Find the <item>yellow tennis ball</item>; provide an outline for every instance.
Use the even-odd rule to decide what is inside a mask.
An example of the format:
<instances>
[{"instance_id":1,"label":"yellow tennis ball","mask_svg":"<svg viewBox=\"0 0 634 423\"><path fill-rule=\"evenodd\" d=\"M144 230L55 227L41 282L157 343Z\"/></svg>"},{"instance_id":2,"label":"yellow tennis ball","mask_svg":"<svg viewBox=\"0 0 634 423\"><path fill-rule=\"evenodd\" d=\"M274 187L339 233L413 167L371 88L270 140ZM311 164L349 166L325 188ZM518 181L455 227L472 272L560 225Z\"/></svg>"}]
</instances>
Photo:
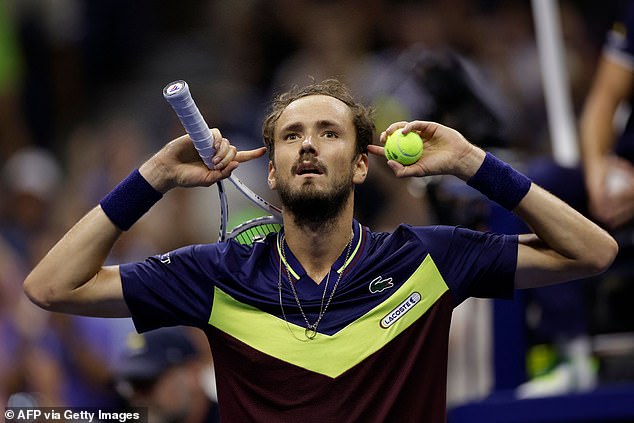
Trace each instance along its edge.
<instances>
[{"instance_id":1,"label":"yellow tennis ball","mask_svg":"<svg viewBox=\"0 0 634 423\"><path fill-rule=\"evenodd\" d=\"M389 135L384 146L385 150L385 154L388 160L394 160L406 166L417 162L423 153L423 141L419 135L414 132L410 132L403 136L401 129L398 130Z\"/></svg>"}]
</instances>

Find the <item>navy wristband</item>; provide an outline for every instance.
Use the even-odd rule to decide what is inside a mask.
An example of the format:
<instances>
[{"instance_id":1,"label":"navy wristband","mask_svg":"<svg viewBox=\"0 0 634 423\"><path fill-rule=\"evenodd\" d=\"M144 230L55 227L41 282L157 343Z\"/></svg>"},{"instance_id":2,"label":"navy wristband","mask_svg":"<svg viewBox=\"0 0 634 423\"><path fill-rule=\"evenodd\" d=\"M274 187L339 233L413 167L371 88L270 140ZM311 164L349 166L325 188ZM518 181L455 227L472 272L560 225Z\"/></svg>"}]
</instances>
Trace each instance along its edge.
<instances>
[{"instance_id":1,"label":"navy wristband","mask_svg":"<svg viewBox=\"0 0 634 423\"><path fill-rule=\"evenodd\" d=\"M467 182L468 185L478 190L492 200L496 202L508 210L512 211L519 203L529 191L531 184L531 180L526 176L514 169L509 165L487 152L484 161L478 170Z\"/></svg>"},{"instance_id":2,"label":"navy wristband","mask_svg":"<svg viewBox=\"0 0 634 423\"><path fill-rule=\"evenodd\" d=\"M100 206L111 221L119 228L123 230L127 230L139 219L158 201L162 198L162 194L149 184L137 169L136 169L99 202Z\"/></svg>"}]
</instances>

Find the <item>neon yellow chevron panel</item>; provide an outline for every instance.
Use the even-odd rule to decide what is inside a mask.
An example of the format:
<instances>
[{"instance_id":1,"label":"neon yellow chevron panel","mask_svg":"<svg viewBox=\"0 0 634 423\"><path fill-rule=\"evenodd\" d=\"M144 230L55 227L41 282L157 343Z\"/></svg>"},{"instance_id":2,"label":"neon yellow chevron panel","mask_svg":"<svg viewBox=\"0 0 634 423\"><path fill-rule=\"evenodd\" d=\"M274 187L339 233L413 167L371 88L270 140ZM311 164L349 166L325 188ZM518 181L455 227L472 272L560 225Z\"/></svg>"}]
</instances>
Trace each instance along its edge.
<instances>
[{"instance_id":1,"label":"neon yellow chevron panel","mask_svg":"<svg viewBox=\"0 0 634 423\"><path fill-rule=\"evenodd\" d=\"M375 352L379 350L427 312L430 308L448 289L448 288L429 254L408 280L385 301L332 336L319 333L311 340L305 338L303 328L261 311L255 307L239 302L216 287L209 324L264 353L308 370L334 378L356 365Z\"/></svg>"}]
</instances>

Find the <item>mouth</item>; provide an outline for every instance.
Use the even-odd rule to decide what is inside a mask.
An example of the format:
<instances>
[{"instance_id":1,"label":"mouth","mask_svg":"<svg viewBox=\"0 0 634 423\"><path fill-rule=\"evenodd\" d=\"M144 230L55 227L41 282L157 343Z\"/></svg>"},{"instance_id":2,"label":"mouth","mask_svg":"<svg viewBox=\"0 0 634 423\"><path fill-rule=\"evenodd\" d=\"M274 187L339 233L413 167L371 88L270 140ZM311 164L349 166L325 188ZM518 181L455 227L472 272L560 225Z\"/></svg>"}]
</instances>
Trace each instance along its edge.
<instances>
[{"instance_id":1,"label":"mouth","mask_svg":"<svg viewBox=\"0 0 634 423\"><path fill-rule=\"evenodd\" d=\"M297 165L294 171L295 174L299 176L308 175L323 175L325 172L324 168L316 163L310 162L302 162Z\"/></svg>"}]
</instances>

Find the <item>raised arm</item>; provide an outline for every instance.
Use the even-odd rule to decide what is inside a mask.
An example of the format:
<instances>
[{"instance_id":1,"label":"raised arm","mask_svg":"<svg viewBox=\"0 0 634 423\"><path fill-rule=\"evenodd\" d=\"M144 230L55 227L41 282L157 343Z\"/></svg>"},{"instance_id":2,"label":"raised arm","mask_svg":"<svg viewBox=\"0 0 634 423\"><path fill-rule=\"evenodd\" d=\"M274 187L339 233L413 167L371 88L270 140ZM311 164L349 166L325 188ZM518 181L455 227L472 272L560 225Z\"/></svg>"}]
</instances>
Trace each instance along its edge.
<instances>
[{"instance_id":1,"label":"raised arm","mask_svg":"<svg viewBox=\"0 0 634 423\"><path fill-rule=\"evenodd\" d=\"M213 130L217 153L214 160L215 170L208 170L198 156L190 138L184 135L170 142L132 174L109 195L107 200L91 210L63 236L30 273L24 283L25 293L34 303L47 310L98 317L125 317L130 315L124 300L118 266L103 266L114 244L125 229L146 211L169 189L179 186L210 186L218 180L228 177L240 162L261 156L266 150L260 149L237 153L235 148L217 130Z\"/></svg>"},{"instance_id":2,"label":"raised arm","mask_svg":"<svg viewBox=\"0 0 634 423\"><path fill-rule=\"evenodd\" d=\"M613 155L617 139L613 123L617 110L621 103L629 101L634 87L634 70L630 64L626 64L605 52L599 62L591 88L585 101L579 124L580 128L581 154L585 180L588 195L590 211L594 217L611 229L615 228L632 219L634 211L634 169L630 163ZM610 187L610 172L619 172L623 188L616 190Z\"/></svg>"},{"instance_id":3,"label":"raised arm","mask_svg":"<svg viewBox=\"0 0 634 423\"><path fill-rule=\"evenodd\" d=\"M530 235L520 235L515 282L516 288L526 288L551 284L590 276L604 271L612 262L618 250L616 242L609 234L559 199L533 183L507 165L470 143L458 132L450 128L431 122L415 121L410 123L402 122L393 124L380 136L383 143L388 134L403 126L403 132L416 131L425 139L425 150L418 162L410 166L403 166L393 161L387 162L398 177L452 174L462 179L511 210L524 220L535 233ZM371 153L380 155L384 154L381 146L370 146Z\"/></svg>"}]
</instances>

